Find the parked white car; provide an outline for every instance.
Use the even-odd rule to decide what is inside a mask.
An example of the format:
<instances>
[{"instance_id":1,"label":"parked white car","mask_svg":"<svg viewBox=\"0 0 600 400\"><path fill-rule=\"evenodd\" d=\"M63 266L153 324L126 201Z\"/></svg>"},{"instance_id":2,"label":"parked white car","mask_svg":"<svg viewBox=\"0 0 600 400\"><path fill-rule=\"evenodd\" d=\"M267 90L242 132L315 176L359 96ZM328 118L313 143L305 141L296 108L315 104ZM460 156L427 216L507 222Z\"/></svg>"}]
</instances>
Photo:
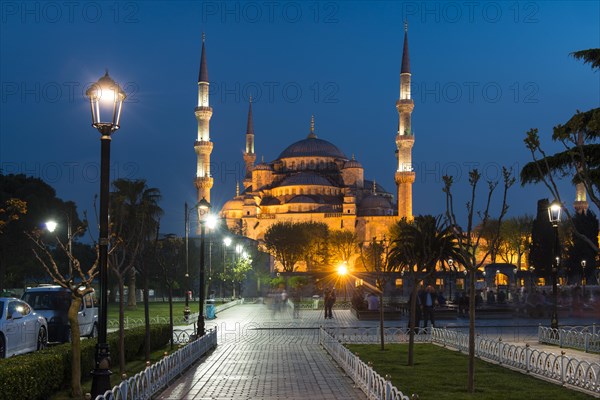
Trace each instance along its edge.
<instances>
[{"instance_id":1,"label":"parked white car","mask_svg":"<svg viewBox=\"0 0 600 400\"><path fill-rule=\"evenodd\" d=\"M47 323L44 317L35 312L26 302L15 298L7 297L0 297L0 358L5 358L20 354L36 351L46 347L48 339L47 333L48 329Z\"/></svg>"}]
</instances>

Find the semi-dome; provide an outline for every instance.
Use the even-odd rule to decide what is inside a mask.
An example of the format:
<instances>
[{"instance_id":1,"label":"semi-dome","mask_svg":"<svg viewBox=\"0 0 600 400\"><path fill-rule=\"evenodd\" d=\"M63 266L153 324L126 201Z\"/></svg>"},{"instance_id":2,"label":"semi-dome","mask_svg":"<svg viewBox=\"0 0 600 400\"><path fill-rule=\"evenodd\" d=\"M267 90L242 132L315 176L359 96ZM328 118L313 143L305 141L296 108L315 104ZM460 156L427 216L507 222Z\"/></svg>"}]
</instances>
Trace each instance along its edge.
<instances>
[{"instance_id":1,"label":"semi-dome","mask_svg":"<svg viewBox=\"0 0 600 400\"><path fill-rule=\"evenodd\" d=\"M347 160L347 158L339 148L330 142L319 138L309 136L308 138L296 142L289 146L279 155L279 159L295 157L328 157Z\"/></svg>"},{"instance_id":2,"label":"semi-dome","mask_svg":"<svg viewBox=\"0 0 600 400\"><path fill-rule=\"evenodd\" d=\"M369 195L363 199L360 203L359 208L363 210L372 209L389 209L392 207L389 201L385 197L377 195Z\"/></svg>"},{"instance_id":3,"label":"semi-dome","mask_svg":"<svg viewBox=\"0 0 600 400\"><path fill-rule=\"evenodd\" d=\"M329 186L333 186L331 182L323 176L312 173L302 172L287 177L278 185L276 185L280 187L285 186L310 185Z\"/></svg>"},{"instance_id":4,"label":"semi-dome","mask_svg":"<svg viewBox=\"0 0 600 400\"><path fill-rule=\"evenodd\" d=\"M239 198L234 198L234 199L227 201L224 205L222 209L223 212L228 211L239 211L243 209L243 200Z\"/></svg>"},{"instance_id":5,"label":"semi-dome","mask_svg":"<svg viewBox=\"0 0 600 400\"><path fill-rule=\"evenodd\" d=\"M262 162L258 164L254 167L254 170L266 170L271 171L273 170L271 166L268 164L264 162Z\"/></svg>"},{"instance_id":6,"label":"semi-dome","mask_svg":"<svg viewBox=\"0 0 600 400\"><path fill-rule=\"evenodd\" d=\"M354 159L352 159L344 163L343 167L344 169L349 168L363 168L360 162L359 162Z\"/></svg>"},{"instance_id":7,"label":"semi-dome","mask_svg":"<svg viewBox=\"0 0 600 400\"><path fill-rule=\"evenodd\" d=\"M318 203L316 200L311 197L304 195L298 195L289 200L287 203L294 203L313 204Z\"/></svg>"}]
</instances>

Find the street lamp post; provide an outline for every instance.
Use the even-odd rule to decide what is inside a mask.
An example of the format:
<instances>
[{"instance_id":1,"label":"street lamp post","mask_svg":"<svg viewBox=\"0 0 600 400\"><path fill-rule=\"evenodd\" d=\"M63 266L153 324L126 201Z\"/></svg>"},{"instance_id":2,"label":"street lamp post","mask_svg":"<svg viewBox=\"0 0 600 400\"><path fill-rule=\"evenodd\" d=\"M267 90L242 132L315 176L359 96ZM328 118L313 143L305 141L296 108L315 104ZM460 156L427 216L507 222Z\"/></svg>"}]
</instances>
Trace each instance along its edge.
<instances>
[{"instance_id":1,"label":"street lamp post","mask_svg":"<svg viewBox=\"0 0 600 400\"><path fill-rule=\"evenodd\" d=\"M205 282L204 278L205 272L205 232L207 219L211 206L209 202L203 197L197 205L199 221L201 230L200 253L200 268L199 285L200 283L199 292L199 311L197 331L197 337L199 338L205 334L204 308L205 292L204 288Z\"/></svg>"},{"instance_id":2,"label":"street lamp post","mask_svg":"<svg viewBox=\"0 0 600 400\"><path fill-rule=\"evenodd\" d=\"M450 278L448 285L449 287L449 301L451 304L452 300L452 282L454 274L454 261L451 257L449 260L448 258L448 262Z\"/></svg>"},{"instance_id":3,"label":"street lamp post","mask_svg":"<svg viewBox=\"0 0 600 400\"><path fill-rule=\"evenodd\" d=\"M107 341L107 318L108 262L108 220L110 167L110 153L111 135L119 128L122 106L126 94L114 80L110 78L107 71L104 76L86 90L86 95L90 101L92 116L92 126L100 132L101 138L100 196L99 231L99 263L100 301L98 325L98 338L95 354L95 368L92 372L93 379L91 391L94 398L111 388L110 379L110 353Z\"/></svg>"},{"instance_id":4,"label":"street lamp post","mask_svg":"<svg viewBox=\"0 0 600 400\"><path fill-rule=\"evenodd\" d=\"M72 277L72 258L71 260L72 254L72 228L71 221L69 213L65 212L66 219L67 225L67 250L69 254L68 259L69 273L69 277ZM58 223L53 220L48 220L45 224L47 230L52 233L57 229Z\"/></svg>"},{"instance_id":5,"label":"street lamp post","mask_svg":"<svg viewBox=\"0 0 600 400\"><path fill-rule=\"evenodd\" d=\"M183 312L184 314L184 319L186 322L189 320L189 316L191 312L189 306L189 293L190 289L189 274L189 221L189 215L188 206L187 202L184 203L185 219L185 251L186 269L185 278L186 282L185 291L185 307Z\"/></svg>"},{"instance_id":6,"label":"street lamp post","mask_svg":"<svg viewBox=\"0 0 600 400\"><path fill-rule=\"evenodd\" d=\"M554 262L552 268L553 299L553 308L551 320L551 329L558 329L558 322L557 303L558 291L557 284L558 276L557 278L560 260L559 253L559 240L558 225L560 218L562 208L560 204L555 200L548 209L549 220L552 224L554 231L555 240L553 248L554 258Z\"/></svg>"},{"instance_id":7,"label":"street lamp post","mask_svg":"<svg viewBox=\"0 0 600 400\"><path fill-rule=\"evenodd\" d=\"M585 289L587 281L585 272L586 264L586 260L584 259L585 260L581 260L582 274L582 280L583 296L585 299Z\"/></svg>"}]
</instances>

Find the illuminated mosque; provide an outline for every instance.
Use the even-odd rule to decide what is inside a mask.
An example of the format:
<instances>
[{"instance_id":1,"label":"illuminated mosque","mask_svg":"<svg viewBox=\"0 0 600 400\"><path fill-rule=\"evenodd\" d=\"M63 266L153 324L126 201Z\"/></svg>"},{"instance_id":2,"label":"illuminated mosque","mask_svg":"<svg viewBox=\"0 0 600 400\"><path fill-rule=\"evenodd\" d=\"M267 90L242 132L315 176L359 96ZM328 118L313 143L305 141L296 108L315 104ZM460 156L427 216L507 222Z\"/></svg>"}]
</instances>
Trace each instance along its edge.
<instances>
[{"instance_id":1,"label":"illuminated mosque","mask_svg":"<svg viewBox=\"0 0 600 400\"><path fill-rule=\"evenodd\" d=\"M283 222L323 222L332 230L346 230L356 233L359 242L383 239L391 225L403 217L412 218L412 185L415 179L415 173L412 168L412 149L414 142L411 120L414 103L411 97L411 77L407 30L405 26L403 51L400 78L400 93L395 105L398 113L398 125L395 137L397 165L394 177L397 187L396 196L385 189L373 179L366 179L364 167L353 155L349 157L315 128L315 120L311 118L307 136L289 145L272 161L263 161L256 163L255 140L251 99L249 106L244 153L245 175L242 188L238 186L235 196L224 204L220 212L229 229L240 232L247 237L260 241L272 224ZM209 82L204 37L198 82L198 102L195 112L198 124L197 139L194 146L197 157L197 171L195 185L198 191L198 202L203 198L210 202L210 192L214 182L210 172L210 157L213 147L209 132L213 110L209 103Z\"/></svg>"}]
</instances>

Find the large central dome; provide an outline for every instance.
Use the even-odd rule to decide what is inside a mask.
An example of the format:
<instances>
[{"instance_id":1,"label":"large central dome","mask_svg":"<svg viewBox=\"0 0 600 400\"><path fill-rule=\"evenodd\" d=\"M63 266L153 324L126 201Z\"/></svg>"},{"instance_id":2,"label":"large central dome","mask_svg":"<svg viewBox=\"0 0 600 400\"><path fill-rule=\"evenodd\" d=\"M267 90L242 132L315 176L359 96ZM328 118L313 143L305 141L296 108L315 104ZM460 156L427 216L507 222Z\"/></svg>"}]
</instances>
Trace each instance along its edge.
<instances>
[{"instance_id":1,"label":"large central dome","mask_svg":"<svg viewBox=\"0 0 600 400\"><path fill-rule=\"evenodd\" d=\"M329 157L346 160L348 159L340 149L328 141L309 136L309 137L294 143L289 146L279 155L279 159L295 157L309 157L313 156L325 157Z\"/></svg>"}]
</instances>

